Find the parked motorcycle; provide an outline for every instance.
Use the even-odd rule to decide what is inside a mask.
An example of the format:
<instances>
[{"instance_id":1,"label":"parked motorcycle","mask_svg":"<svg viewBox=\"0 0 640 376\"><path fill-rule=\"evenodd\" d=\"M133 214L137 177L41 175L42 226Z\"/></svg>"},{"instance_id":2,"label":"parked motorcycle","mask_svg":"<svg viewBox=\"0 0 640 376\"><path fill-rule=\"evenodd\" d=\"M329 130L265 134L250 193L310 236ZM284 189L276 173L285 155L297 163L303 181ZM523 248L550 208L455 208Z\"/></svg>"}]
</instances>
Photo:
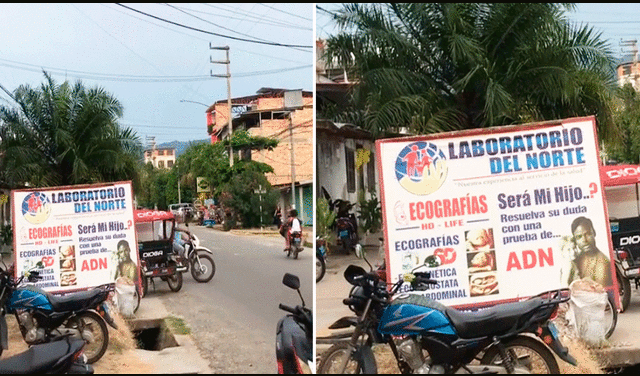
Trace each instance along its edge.
<instances>
[{"instance_id":1,"label":"parked motorcycle","mask_svg":"<svg viewBox=\"0 0 640 376\"><path fill-rule=\"evenodd\" d=\"M279 304L280 309L289 313L278 322L276 333L276 356L278 368L278 374L312 374L311 368L313 363L312 356L313 321L311 309L307 308L299 290L300 284L299 278L293 274L285 273L283 280L283 284L288 287L297 291L303 304L295 307L290 307L283 304Z\"/></svg>"},{"instance_id":2,"label":"parked motorcycle","mask_svg":"<svg viewBox=\"0 0 640 376\"><path fill-rule=\"evenodd\" d=\"M337 243L342 246L342 250L345 254L349 254L351 250L355 248L359 241L357 220L355 214L350 212L356 204L349 201L340 199L332 200L331 197L323 186L321 190L323 196L328 202L330 210L336 212L336 218L333 227L335 229L337 236Z\"/></svg>"},{"instance_id":3,"label":"parked motorcycle","mask_svg":"<svg viewBox=\"0 0 640 376\"><path fill-rule=\"evenodd\" d=\"M560 341L557 330L551 321L556 315L560 304L569 300L568 289L549 291L524 301L497 305L477 312L467 312L448 307L423 295L405 294L394 296L405 282L402 278L389 290L376 271L367 272L359 266L351 265L344 272L345 279L354 286L344 304L356 313L357 317L343 317L330 326L331 329L355 328L349 340L336 343L323 354L317 373L377 373L377 368L372 350L373 343L388 343L402 373L454 373L460 371L472 373L559 373L559 367L553 353L568 363L576 365L576 361ZM417 273L413 272L405 276L406 281L411 283L414 289L438 282L430 279L429 273ZM480 364L471 364L475 359L480 359Z\"/></svg>"},{"instance_id":4,"label":"parked motorcycle","mask_svg":"<svg viewBox=\"0 0 640 376\"><path fill-rule=\"evenodd\" d=\"M201 245L198 237L193 233L187 230L188 238L189 240L184 244L185 254L183 259L179 261L181 266L186 266L189 271L196 282L205 283L211 280L215 274L216 268L213 258L213 252L207 248ZM187 229L188 227L188 223L186 223Z\"/></svg>"},{"instance_id":5,"label":"parked motorcycle","mask_svg":"<svg viewBox=\"0 0 640 376\"><path fill-rule=\"evenodd\" d=\"M93 367L86 362L86 358L83 353L85 342L82 340L67 337L52 342L41 344L33 345L26 351L6 358L0 359L0 374L94 374Z\"/></svg>"},{"instance_id":6,"label":"parked motorcycle","mask_svg":"<svg viewBox=\"0 0 640 376\"><path fill-rule=\"evenodd\" d=\"M320 281L324 276L326 272L326 256L327 258L326 241L318 236L316 239L316 283Z\"/></svg>"},{"instance_id":7,"label":"parked motorcycle","mask_svg":"<svg viewBox=\"0 0 640 376\"><path fill-rule=\"evenodd\" d=\"M41 289L34 285L26 286L21 286L25 276L29 282L34 283L41 278L37 270L32 270L22 275L18 280L14 282L12 268L7 271L0 267L0 318L2 350L8 348L6 314L14 314L25 342L30 345L51 342L68 335L84 340L86 344L84 352L87 358L87 363L91 364L97 361L105 354L109 341L109 334L105 323L107 323L117 330L117 326L111 316L109 308L106 302L114 290L114 284L106 284L84 291L69 293L61 296L52 294Z\"/></svg>"},{"instance_id":8,"label":"parked motorcycle","mask_svg":"<svg viewBox=\"0 0 640 376\"><path fill-rule=\"evenodd\" d=\"M631 281L633 281L636 289L640 286L640 265L637 260L636 261L628 249L622 247L620 248L615 248L614 250L616 269L616 276L618 283L621 302L621 312L626 311L631 301Z\"/></svg>"}]
</instances>

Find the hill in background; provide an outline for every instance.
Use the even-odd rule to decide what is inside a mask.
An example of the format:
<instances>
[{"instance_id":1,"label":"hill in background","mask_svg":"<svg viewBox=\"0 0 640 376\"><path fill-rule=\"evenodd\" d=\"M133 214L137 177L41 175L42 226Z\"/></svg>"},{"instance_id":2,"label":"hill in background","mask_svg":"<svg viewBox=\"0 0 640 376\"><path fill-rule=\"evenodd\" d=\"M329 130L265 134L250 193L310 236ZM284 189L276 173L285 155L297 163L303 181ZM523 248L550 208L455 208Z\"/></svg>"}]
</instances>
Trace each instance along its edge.
<instances>
[{"instance_id":1,"label":"hill in background","mask_svg":"<svg viewBox=\"0 0 640 376\"><path fill-rule=\"evenodd\" d=\"M210 143L210 139L202 139L204 140L182 141L174 141L158 144L157 147L164 148L176 148L176 158L180 156L191 144L206 143Z\"/></svg>"}]
</instances>

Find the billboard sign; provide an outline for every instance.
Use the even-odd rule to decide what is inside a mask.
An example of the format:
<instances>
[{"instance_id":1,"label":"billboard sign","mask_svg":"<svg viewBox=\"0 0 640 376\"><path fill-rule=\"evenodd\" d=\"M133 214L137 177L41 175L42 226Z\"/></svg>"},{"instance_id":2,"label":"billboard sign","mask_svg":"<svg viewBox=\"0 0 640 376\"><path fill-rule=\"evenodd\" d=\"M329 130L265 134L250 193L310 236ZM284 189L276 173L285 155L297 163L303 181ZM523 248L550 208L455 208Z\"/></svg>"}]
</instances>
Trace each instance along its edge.
<instances>
[{"instance_id":1,"label":"billboard sign","mask_svg":"<svg viewBox=\"0 0 640 376\"><path fill-rule=\"evenodd\" d=\"M594 117L558 121L381 140L376 141L381 187L388 282L394 282L419 265L426 264L438 283L425 293L446 305L461 307L486 305L528 297L550 290L568 286L571 281L588 276L612 291L615 287L614 269L609 229L599 172L600 167Z\"/></svg>"},{"instance_id":2,"label":"billboard sign","mask_svg":"<svg viewBox=\"0 0 640 376\"><path fill-rule=\"evenodd\" d=\"M14 233L14 258L16 277L40 264L45 268L39 272L43 279L35 284L49 292L63 292L88 288L115 281L119 277L128 277L135 283L139 278L139 267L135 228L133 224L133 199L131 181L123 182L16 190L12 191L12 218Z\"/></svg>"}]
</instances>

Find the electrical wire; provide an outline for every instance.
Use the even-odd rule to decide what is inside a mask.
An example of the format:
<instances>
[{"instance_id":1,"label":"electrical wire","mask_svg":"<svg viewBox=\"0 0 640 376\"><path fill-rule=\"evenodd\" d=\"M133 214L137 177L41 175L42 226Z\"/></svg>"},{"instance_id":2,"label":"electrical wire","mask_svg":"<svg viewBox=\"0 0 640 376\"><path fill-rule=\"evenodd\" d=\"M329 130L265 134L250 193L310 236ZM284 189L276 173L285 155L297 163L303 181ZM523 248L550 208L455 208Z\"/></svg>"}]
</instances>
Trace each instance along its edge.
<instances>
[{"instance_id":1,"label":"electrical wire","mask_svg":"<svg viewBox=\"0 0 640 376\"><path fill-rule=\"evenodd\" d=\"M299 15L284 11L280 9L267 5L262 3L258 3L258 5L260 5L279 12L292 16L300 18L307 21L313 21L313 20Z\"/></svg>"},{"instance_id":2,"label":"electrical wire","mask_svg":"<svg viewBox=\"0 0 640 376\"><path fill-rule=\"evenodd\" d=\"M270 41L243 33L241 33L231 29L214 23L187 12L167 3L163 3L166 5L181 12L186 14L199 20L210 24L231 32L248 37L265 42L266 42L275 43ZM293 48L301 51L305 51L297 48Z\"/></svg>"},{"instance_id":3,"label":"electrical wire","mask_svg":"<svg viewBox=\"0 0 640 376\"><path fill-rule=\"evenodd\" d=\"M230 9L222 7L223 4L218 3L214 5L203 3L203 5L222 11L231 13L235 15L236 14L244 15L246 18L242 19L227 15L223 16L226 18L230 18L234 19L243 20L249 17L253 19L252 23L261 23L262 19L263 18L254 16L249 12L243 11L237 8ZM280 22L273 20L269 21L277 24L275 26L283 26L283 27L287 26L296 27L305 30L311 30L299 25L292 25L290 19L285 22Z\"/></svg>"},{"instance_id":4,"label":"electrical wire","mask_svg":"<svg viewBox=\"0 0 640 376\"><path fill-rule=\"evenodd\" d=\"M235 37L218 33L212 32L207 31L182 24L165 19L131 8L120 3L114 3L117 5L152 18L178 26L203 33L225 38L252 43L269 45L281 47L289 47L308 48L312 50L313 46L303 45L298 45L288 44L273 42L265 42L256 40L252 40L244 38ZM312 51L305 51L308 52L314 52Z\"/></svg>"},{"instance_id":5,"label":"electrical wire","mask_svg":"<svg viewBox=\"0 0 640 376\"><path fill-rule=\"evenodd\" d=\"M110 81L133 82L186 82L219 79L221 77L213 77L209 75L193 76L143 76L118 74L120 75L102 73L78 71L51 67L47 67L4 59L0 59L0 61L8 62L10 63L0 63L0 66L4 66L16 69L35 72L40 72L45 69L56 75L67 75L75 78L101 80ZM266 75L311 68L313 64L305 65L287 68L282 68L270 70L237 73L232 76L235 78L240 78ZM16 64L28 66L33 68L22 67Z\"/></svg>"}]
</instances>

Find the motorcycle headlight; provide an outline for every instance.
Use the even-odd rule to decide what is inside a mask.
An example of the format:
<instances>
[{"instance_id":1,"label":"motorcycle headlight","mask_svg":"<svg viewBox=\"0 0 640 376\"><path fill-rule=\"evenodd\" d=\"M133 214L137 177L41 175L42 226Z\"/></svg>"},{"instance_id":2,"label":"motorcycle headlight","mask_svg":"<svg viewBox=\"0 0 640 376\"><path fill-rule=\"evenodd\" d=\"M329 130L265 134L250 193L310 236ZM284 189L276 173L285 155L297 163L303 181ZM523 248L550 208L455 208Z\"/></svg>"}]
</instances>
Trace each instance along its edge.
<instances>
[{"instance_id":1,"label":"motorcycle headlight","mask_svg":"<svg viewBox=\"0 0 640 376\"><path fill-rule=\"evenodd\" d=\"M355 286L350 290L349 298L356 299L354 300L358 302L349 306L350 309L359 316L362 314L366 306L367 301L367 297L365 296L363 288L360 286Z\"/></svg>"}]
</instances>

